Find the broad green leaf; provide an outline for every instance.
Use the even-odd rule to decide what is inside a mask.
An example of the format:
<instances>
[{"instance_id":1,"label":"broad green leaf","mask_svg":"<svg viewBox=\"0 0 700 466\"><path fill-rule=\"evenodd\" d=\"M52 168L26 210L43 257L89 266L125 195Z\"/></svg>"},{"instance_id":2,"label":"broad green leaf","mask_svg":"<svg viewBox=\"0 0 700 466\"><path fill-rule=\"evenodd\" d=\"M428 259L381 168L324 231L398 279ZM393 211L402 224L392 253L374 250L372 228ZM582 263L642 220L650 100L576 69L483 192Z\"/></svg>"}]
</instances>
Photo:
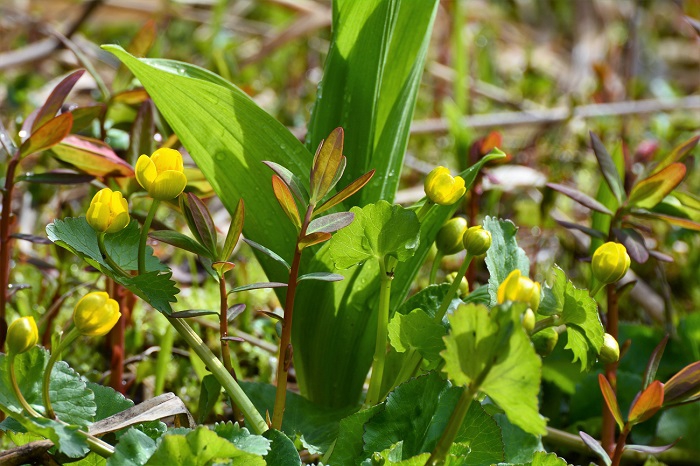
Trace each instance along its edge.
<instances>
[{"instance_id":1,"label":"broad green leaf","mask_svg":"<svg viewBox=\"0 0 700 466\"><path fill-rule=\"evenodd\" d=\"M500 427L503 439L505 454L505 462L510 463L519 463L532 461L534 453L538 451L544 450L540 436L533 435L526 432L509 421L506 415L501 413L494 413L493 417Z\"/></svg>"},{"instance_id":2,"label":"broad green leaf","mask_svg":"<svg viewBox=\"0 0 700 466\"><path fill-rule=\"evenodd\" d=\"M685 177L686 171L685 165L681 163L674 163L639 182L632 188L629 198L629 205L645 209L651 209L659 203L679 185Z\"/></svg>"},{"instance_id":3,"label":"broad green leaf","mask_svg":"<svg viewBox=\"0 0 700 466\"><path fill-rule=\"evenodd\" d=\"M599 350L603 344L604 330L598 314L597 304L594 299L590 297L587 290L576 288L562 269L555 265L552 272L551 284L544 285L544 296L538 312L547 315L558 315L566 325L568 340L566 348L571 349L574 355L574 361L581 360L581 371L590 370L595 363Z\"/></svg>"},{"instance_id":4,"label":"broad green leaf","mask_svg":"<svg viewBox=\"0 0 700 466\"><path fill-rule=\"evenodd\" d=\"M442 338L446 333L443 325L437 322L421 309L415 309L407 314L396 313L388 325L389 338L392 346L399 352L403 353L411 349L418 351L423 358L431 362L437 361L440 357L440 353L444 348L444 344Z\"/></svg>"},{"instance_id":5,"label":"broad green leaf","mask_svg":"<svg viewBox=\"0 0 700 466\"><path fill-rule=\"evenodd\" d=\"M489 291L491 298L491 305L495 304L498 287L507 277L513 270L518 269L522 272L523 276L529 276L529 260L526 254L517 244L516 238L517 228L513 222L509 220L502 220L487 216L483 222L483 228L491 233L492 237L492 244L487 252L485 261L489 272Z\"/></svg>"},{"instance_id":6,"label":"broad green leaf","mask_svg":"<svg viewBox=\"0 0 700 466\"><path fill-rule=\"evenodd\" d=\"M145 465L156 466L183 464L190 466L209 466L214 459L234 459L231 464L239 466L253 466L266 464L261 456L249 453L239 449L231 442L221 437L206 427L201 426L185 435L166 434L158 445L156 450Z\"/></svg>"},{"instance_id":7,"label":"broad green leaf","mask_svg":"<svg viewBox=\"0 0 700 466\"><path fill-rule=\"evenodd\" d=\"M325 452L330 445L337 436L339 421L354 411L356 407L337 409L327 409L313 403L300 395L288 391L284 418L281 430L289 436L302 435L307 443L314 446L317 451ZM275 387L269 384L245 382L240 382L241 386L260 413L268 412L272 413L275 399Z\"/></svg>"},{"instance_id":8,"label":"broad green leaf","mask_svg":"<svg viewBox=\"0 0 700 466\"><path fill-rule=\"evenodd\" d=\"M697 402L679 406L663 411L659 419L656 429L656 435L660 443L670 443L678 440L678 446L698 450L697 438L687 433L700 432L700 403Z\"/></svg>"},{"instance_id":9,"label":"broad green leaf","mask_svg":"<svg viewBox=\"0 0 700 466\"><path fill-rule=\"evenodd\" d=\"M67 423L85 428L94 420L96 409L95 397L92 391L88 389L85 382L80 375L76 372L64 361L58 361L52 369L49 387L49 396L53 407L59 419Z\"/></svg>"},{"instance_id":10,"label":"broad green leaf","mask_svg":"<svg viewBox=\"0 0 700 466\"><path fill-rule=\"evenodd\" d=\"M404 261L411 257L419 244L420 224L415 213L400 206L391 204L381 200L374 204L370 204L362 208L355 207L350 211L355 214L355 219L350 225L334 235L330 242L330 253L336 266L341 269L346 269L372 258L382 261L388 256L396 258L399 262Z\"/></svg>"},{"instance_id":11,"label":"broad green leaf","mask_svg":"<svg viewBox=\"0 0 700 466\"><path fill-rule=\"evenodd\" d=\"M244 236L269 245L291 259L297 234L293 225L278 221L277 202L270 188L270 171L262 162L269 161L285 166L294 174L309 174L312 156L292 133L254 103L251 98L234 85L206 70L188 64L165 60L138 60L116 45L102 47L115 54L134 74L144 86L165 119L177 135L229 212L234 212L239 199L243 198L248 210L256 213L247 217L244 227ZM256 252L270 280L286 280L286 270Z\"/></svg>"},{"instance_id":12,"label":"broad green leaf","mask_svg":"<svg viewBox=\"0 0 700 466\"><path fill-rule=\"evenodd\" d=\"M302 464L301 460L294 444L291 439L287 437L284 433L274 429L270 429L263 433L264 437L272 441L271 448L265 457L265 461L268 465L291 466L301 466Z\"/></svg>"},{"instance_id":13,"label":"broad green leaf","mask_svg":"<svg viewBox=\"0 0 700 466\"><path fill-rule=\"evenodd\" d=\"M170 278L171 272L166 272L167 267L152 255L152 249L147 246L146 263L147 274L125 277L113 271L106 263L102 257L97 244L97 234L87 223L84 217L56 220L50 224L46 228L48 238L55 243L71 251L93 266L125 287L157 309L167 315L173 312L170 303L176 301L175 295L179 292L174 283ZM139 229L137 220L133 220L123 231L105 236L105 246L108 253L119 266L128 271L137 269L137 256L139 237Z\"/></svg>"},{"instance_id":14,"label":"broad green leaf","mask_svg":"<svg viewBox=\"0 0 700 466\"><path fill-rule=\"evenodd\" d=\"M528 336L520 323L521 308L517 306L510 307L498 306L490 312L485 306L465 305L460 307L450 316L451 332L445 338L446 350L441 353L446 363L444 369L450 379L460 386L467 386L480 376L486 367L491 366L479 388L497 403L504 411L511 422L531 434L540 435L546 433L544 420L538 413L538 397L542 362L536 354Z\"/></svg>"},{"instance_id":15,"label":"broad green leaf","mask_svg":"<svg viewBox=\"0 0 700 466\"><path fill-rule=\"evenodd\" d=\"M438 2L434 0L414 2L397 2L389 0L370 0L366 1L340 0L333 3L333 33L331 47L326 60L323 80L319 86L317 99L309 125L308 148L312 150L336 128L341 126L345 131L345 153L349 155L345 172L339 185L345 186L372 168L376 169L375 176L353 201L355 205L362 206L381 199L392 201L398 185L416 98Z\"/></svg>"},{"instance_id":16,"label":"broad green leaf","mask_svg":"<svg viewBox=\"0 0 700 466\"><path fill-rule=\"evenodd\" d=\"M20 147L20 153L22 157L54 147L58 143L69 135L73 121L72 113L65 113L49 120L44 124L33 132L28 139L24 141Z\"/></svg>"},{"instance_id":17,"label":"broad green leaf","mask_svg":"<svg viewBox=\"0 0 700 466\"><path fill-rule=\"evenodd\" d=\"M250 434L247 428L242 428L239 424L229 421L225 423L216 423L212 429L216 434L232 443L241 450L258 455L265 455L269 452L271 441L262 436Z\"/></svg>"},{"instance_id":18,"label":"broad green leaf","mask_svg":"<svg viewBox=\"0 0 700 466\"><path fill-rule=\"evenodd\" d=\"M70 458L79 458L86 455L90 451L86 439L81 435L77 433L80 427L73 425L68 425L51 419L41 418L32 418L21 416L14 418L18 420L27 431L40 435L50 440L55 444L58 451Z\"/></svg>"},{"instance_id":19,"label":"broad green leaf","mask_svg":"<svg viewBox=\"0 0 700 466\"><path fill-rule=\"evenodd\" d=\"M337 439L333 447L332 453L329 459L329 464L340 466L354 466L358 464L364 456L363 449L363 443L364 425L376 414L385 408L381 403L364 410L354 413L340 421Z\"/></svg>"},{"instance_id":20,"label":"broad green leaf","mask_svg":"<svg viewBox=\"0 0 700 466\"><path fill-rule=\"evenodd\" d=\"M533 461L529 464L532 466L567 466L568 464L566 460L557 456L556 453L548 453L544 451L539 451L534 453Z\"/></svg>"},{"instance_id":21,"label":"broad green leaf","mask_svg":"<svg viewBox=\"0 0 700 466\"><path fill-rule=\"evenodd\" d=\"M463 390L442 379L435 371L398 386L387 398L383 408L364 425L364 453L366 458L375 452L380 452L402 440L401 459L407 459L419 454L432 451L443 431ZM470 406L464 421L459 430L455 442L460 443L469 443L470 449L464 464L491 464L503 461L503 445L498 425L475 400Z\"/></svg>"},{"instance_id":22,"label":"broad green leaf","mask_svg":"<svg viewBox=\"0 0 700 466\"><path fill-rule=\"evenodd\" d=\"M137 429L132 428L119 438L119 442L116 444L114 454L107 461L107 466L141 466L145 465L156 450L156 441Z\"/></svg>"}]
</instances>

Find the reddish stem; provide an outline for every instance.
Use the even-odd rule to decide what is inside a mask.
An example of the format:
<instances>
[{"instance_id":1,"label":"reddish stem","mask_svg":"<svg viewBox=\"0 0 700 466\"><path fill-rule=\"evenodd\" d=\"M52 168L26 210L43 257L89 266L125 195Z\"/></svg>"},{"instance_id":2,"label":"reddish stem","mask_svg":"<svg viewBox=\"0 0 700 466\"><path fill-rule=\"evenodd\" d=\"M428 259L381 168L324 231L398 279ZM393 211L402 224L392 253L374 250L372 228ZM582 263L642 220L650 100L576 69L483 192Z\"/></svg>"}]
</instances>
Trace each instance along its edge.
<instances>
[{"instance_id":1,"label":"reddish stem","mask_svg":"<svg viewBox=\"0 0 700 466\"><path fill-rule=\"evenodd\" d=\"M12 217L12 194L14 187L14 182L15 172L19 162L19 150L10 160L7 167L4 189L3 190L2 211L0 215L0 351L4 351L5 342L7 330L6 309L8 293L10 266L11 248L11 242L10 229Z\"/></svg>"},{"instance_id":2,"label":"reddish stem","mask_svg":"<svg viewBox=\"0 0 700 466\"><path fill-rule=\"evenodd\" d=\"M615 284L610 284L606 286L607 296L607 319L606 332L613 336L617 341L618 337L619 314L618 311L618 299ZM613 416L606 403L603 403L603 420L601 438L602 446L608 454L612 455L615 444L615 421ZM605 365L605 375L609 382L615 395L617 391L617 372L618 362Z\"/></svg>"},{"instance_id":3,"label":"reddish stem","mask_svg":"<svg viewBox=\"0 0 700 466\"><path fill-rule=\"evenodd\" d=\"M109 278L107 278L107 290L110 296L114 298L120 305L120 310L122 314L117 323L110 332L111 351L110 370L110 387L122 394L126 393L123 381L123 369L125 350L125 344L124 340L126 323L130 310L124 307L123 296L118 296L120 289L119 285Z\"/></svg>"},{"instance_id":4,"label":"reddish stem","mask_svg":"<svg viewBox=\"0 0 700 466\"><path fill-rule=\"evenodd\" d=\"M612 455L612 459L611 466L619 466L622 456L626 442L627 437L630 432L631 428L630 424L626 424L621 432L614 450L614 454Z\"/></svg>"}]
</instances>

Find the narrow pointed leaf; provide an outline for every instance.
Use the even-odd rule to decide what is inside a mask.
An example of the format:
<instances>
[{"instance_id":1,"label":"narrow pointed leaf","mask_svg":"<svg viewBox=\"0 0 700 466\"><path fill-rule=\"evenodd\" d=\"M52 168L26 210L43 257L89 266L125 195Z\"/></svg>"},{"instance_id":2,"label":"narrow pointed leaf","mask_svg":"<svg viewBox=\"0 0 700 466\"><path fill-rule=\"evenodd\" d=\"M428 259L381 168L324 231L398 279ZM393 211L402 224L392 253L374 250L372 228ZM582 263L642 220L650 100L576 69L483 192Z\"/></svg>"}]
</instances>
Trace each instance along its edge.
<instances>
[{"instance_id":1,"label":"narrow pointed leaf","mask_svg":"<svg viewBox=\"0 0 700 466\"><path fill-rule=\"evenodd\" d=\"M126 50L134 56L145 56L151 48L156 38L156 25L154 19L149 19L136 33L131 40ZM122 63L116 73L112 85L113 91L119 91L127 87L130 79L132 75L128 68Z\"/></svg>"},{"instance_id":2,"label":"narrow pointed leaf","mask_svg":"<svg viewBox=\"0 0 700 466\"><path fill-rule=\"evenodd\" d=\"M586 433L580 430L579 435L585 444L604 462L605 466L609 466L613 463L611 459L605 450L599 442L595 439Z\"/></svg>"},{"instance_id":3,"label":"narrow pointed leaf","mask_svg":"<svg viewBox=\"0 0 700 466\"><path fill-rule=\"evenodd\" d=\"M672 225L695 231L700 231L700 223L692 220L660 213L640 210L634 210L632 214L638 217L655 219L664 221Z\"/></svg>"},{"instance_id":4,"label":"narrow pointed leaf","mask_svg":"<svg viewBox=\"0 0 700 466\"><path fill-rule=\"evenodd\" d=\"M222 341L226 341L241 342L245 342L245 339L235 336L226 336L219 339Z\"/></svg>"},{"instance_id":5,"label":"narrow pointed leaf","mask_svg":"<svg viewBox=\"0 0 700 466\"><path fill-rule=\"evenodd\" d=\"M629 444L625 445L625 450L631 450L649 454L654 455L661 453L670 449L676 444L678 440L677 440L671 444L660 446L653 446L641 445Z\"/></svg>"},{"instance_id":6,"label":"narrow pointed leaf","mask_svg":"<svg viewBox=\"0 0 700 466\"><path fill-rule=\"evenodd\" d=\"M272 179L272 184L273 192L278 202L286 216L290 219L295 226L299 229L301 228L301 221L296 203L294 200L292 193L289 188L279 176L273 174Z\"/></svg>"},{"instance_id":7,"label":"narrow pointed leaf","mask_svg":"<svg viewBox=\"0 0 700 466\"><path fill-rule=\"evenodd\" d=\"M100 140L78 135L69 135L63 139L60 143L55 145L51 148L55 158L72 165L82 171L98 177L106 177L110 176L121 177L133 177L134 173L133 168L123 160L119 158L112 148Z\"/></svg>"},{"instance_id":8,"label":"narrow pointed leaf","mask_svg":"<svg viewBox=\"0 0 700 466\"><path fill-rule=\"evenodd\" d=\"M76 133L86 128L106 110L106 105L102 104L80 107L71 110L70 112L73 116L73 124L70 132Z\"/></svg>"},{"instance_id":9,"label":"narrow pointed leaf","mask_svg":"<svg viewBox=\"0 0 700 466\"><path fill-rule=\"evenodd\" d=\"M246 304L244 303L239 303L230 307L227 311L227 318L228 322L232 321L237 317L244 312L246 308Z\"/></svg>"},{"instance_id":10,"label":"narrow pointed leaf","mask_svg":"<svg viewBox=\"0 0 700 466\"><path fill-rule=\"evenodd\" d=\"M371 170L360 177L351 183L339 192L330 198L314 211L314 215L317 215L341 203L364 187L371 179L375 173L375 170Z\"/></svg>"},{"instance_id":11,"label":"narrow pointed leaf","mask_svg":"<svg viewBox=\"0 0 700 466\"><path fill-rule=\"evenodd\" d=\"M659 344L656 347L652 353L649 360L644 373L642 390L645 390L655 379L657 371L665 349L667 343L669 339L669 334L666 334Z\"/></svg>"},{"instance_id":12,"label":"narrow pointed leaf","mask_svg":"<svg viewBox=\"0 0 700 466\"><path fill-rule=\"evenodd\" d=\"M349 225L353 222L355 215L351 212L339 212L317 218L310 222L307 231L309 234L318 232L327 233L332 233L341 229Z\"/></svg>"},{"instance_id":13,"label":"narrow pointed leaf","mask_svg":"<svg viewBox=\"0 0 700 466\"><path fill-rule=\"evenodd\" d=\"M151 155L154 151L154 142L153 135L155 131L154 110L153 102L149 99L142 102L140 106L130 132L130 144L127 154L127 160L133 165L135 165L140 155Z\"/></svg>"},{"instance_id":14,"label":"narrow pointed leaf","mask_svg":"<svg viewBox=\"0 0 700 466\"><path fill-rule=\"evenodd\" d=\"M190 229L192 233L197 239L210 253L210 255L215 256L217 248L216 239L216 228L210 213L205 204L195 195L191 193L186 193L186 195L180 197L180 206Z\"/></svg>"},{"instance_id":15,"label":"narrow pointed leaf","mask_svg":"<svg viewBox=\"0 0 700 466\"><path fill-rule=\"evenodd\" d=\"M565 221L561 220L556 220L556 222L565 228L577 230L582 232L594 238L606 239L606 235L598 230L575 223Z\"/></svg>"},{"instance_id":16,"label":"narrow pointed leaf","mask_svg":"<svg viewBox=\"0 0 700 466\"><path fill-rule=\"evenodd\" d=\"M36 244L54 244L46 237L38 236L29 234L21 233L16 233L9 236L14 238L26 241Z\"/></svg>"},{"instance_id":17,"label":"narrow pointed leaf","mask_svg":"<svg viewBox=\"0 0 700 466\"><path fill-rule=\"evenodd\" d=\"M305 204L309 202L309 196L299 178L289 170L283 166L274 162L268 161L263 161L263 163L272 169L287 185L300 203Z\"/></svg>"},{"instance_id":18,"label":"narrow pointed leaf","mask_svg":"<svg viewBox=\"0 0 700 466\"><path fill-rule=\"evenodd\" d=\"M196 309L174 312L169 317L178 318L188 318L204 316L209 315L218 315L218 312L210 310Z\"/></svg>"},{"instance_id":19,"label":"narrow pointed leaf","mask_svg":"<svg viewBox=\"0 0 700 466\"><path fill-rule=\"evenodd\" d=\"M77 70L67 76L54 88L44 104L39 110L35 117L30 131L33 133L39 128L55 117L58 112L61 108L66 98L76 83L84 74L85 70Z\"/></svg>"},{"instance_id":20,"label":"narrow pointed leaf","mask_svg":"<svg viewBox=\"0 0 700 466\"><path fill-rule=\"evenodd\" d=\"M181 233L170 230L159 230L148 233L150 238L169 244L176 247L193 253L203 257L212 258L211 252L210 252L195 240Z\"/></svg>"},{"instance_id":21,"label":"narrow pointed leaf","mask_svg":"<svg viewBox=\"0 0 700 466\"><path fill-rule=\"evenodd\" d=\"M559 184L553 183L547 183L548 187L563 194L584 206L590 209L609 215L613 215L613 212L611 211L601 203L589 196L581 192L576 189Z\"/></svg>"},{"instance_id":22,"label":"narrow pointed leaf","mask_svg":"<svg viewBox=\"0 0 700 466\"><path fill-rule=\"evenodd\" d=\"M648 252L651 257L653 257L658 260L664 262L672 263L674 262L674 258L672 256L668 255L656 250L649 250Z\"/></svg>"},{"instance_id":23,"label":"narrow pointed leaf","mask_svg":"<svg viewBox=\"0 0 700 466\"><path fill-rule=\"evenodd\" d=\"M227 261L216 261L212 263L212 267L217 273L220 278L224 277L225 273L231 270L235 267L234 263Z\"/></svg>"},{"instance_id":24,"label":"narrow pointed leaf","mask_svg":"<svg viewBox=\"0 0 700 466\"><path fill-rule=\"evenodd\" d=\"M68 136L72 127L73 117L71 113L64 113L48 121L32 133L29 138L22 143L20 150L21 157L48 149L54 146Z\"/></svg>"},{"instance_id":25,"label":"narrow pointed leaf","mask_svg":"<svg viewBox=\"0 0 700 466\"><path fill-rule=\"evenodd\" d=\"M614 162L612 158L597 135L590 131L590 136L593 150L604 178L618 202L621 203L624 196L624 189L622 180L621 180Z\"/></svg>"},{"instance_id":26,"label":"narrow pointed leaf","mask_svg":"<svg viewBox=\"0 0 700 466\"><path fill-rule=\"evenodd\" d=\"M664 396L666 405L677 404L700 398L700 360L685 367L664 384Z\"/></svg>"},{"instance_id":27,"label":"narrow pointed leaf","mask_svg":"<svg viewBox=\"0 0 700 466\"><path fill-rule=\"evenodd\" d=\"M233 293L258 289L263 289L274 288L287 287L288 285L287 283L275 282L261 282L259 283L255 283L236 287L230 290L229 293Z\"/></svg>"},{"instance_id":28,"label":"narrow pointed leaf","mask_svg":"<svg viewBox=\"0 0 700 466\"><path fill-rule=\"evenodd\" d=\"M338 127L332 131L328 137L321 142L318 150L314 158L310 179L311 201L313 203L320 201L327 193L340 165L343 152L343 145L344 133L342 128Z\"/></svg>"},{"instance_id":29,"label":"narrow pointed leaf","mask_svg":"<svg viewBox=\"0 0 700 466\"><path fill-rule=\"evenodd\" d=\"M333 236L329 233L323 232L316 232L314 233L308 234L299 240L298 246L301 251L307 247L327 241Z\"/></svg>"},{"instance_id":30,"label":"narrow pointed leaf","mask_svg":"<svg viewBox=\"0 0 700 466\"><path fill-rule=\"evenodd\" d=\"M326 272L313 272L315 273L310 273L303 275L298 278L297 283L305 280L314 280L330 282L334 282L343 280L344 276L339 274Z\"/></svg>"},{"instance_id":31,"label":"narrow pointed leaf","mask_svg":"<svg viewBox=\"0 0 700 466\"><path fill-rule=\"evenodd\" d=\"M288 270L292 268L291 267L288 262L275 252L264 246L249 239L245 238L243 240L250 246L259 251L263 253L267 256L281 264L285 266Z\"/></svg>"},{"instance_id":32,"label":"narrow pointed leaf","mask_svg":"<svg viewBox=\"0 0 700 466\"><path fill-rule=\"evenodd\" d=\"M620 429L624 428L624 423L615 394L610 384L607 379L603 374L599 374L598 376L600 388L605 401L614 418Z\"/></svg>"},{"instance_id":33,"label":"narrow pointed leaf","mask_svg":"<svg viewBox=\"0 0 700 466\"><path fill-rule=\"evenodd\" d=\"M615 235L625 247L631 259L638 263L645 263L649 258L649 253L646 247L644 239L640 233L634 229L628 228L621 229L613 228L612 230Z\"/></svg>"},{"instance_id":34,"label":"narrow pointed leaf","mask_svg":"<svg viewBox=\"0 0 700 466\"><path fill-rule=\"evenodd\" d=\"M50 184L63 185L68 185L88 183L95 179L95 176L73 172L61 171L50 171L48 172L40 173L36 174L32 173L28 173L17 177L15 181L22 181L30 183Z\"/></svg>"},{"instance_id":35,"label":"narrow pointed leaf","mask_svg":"<svg viewBox=\"0 0 700 466\"><path fill-rule=\"evenodd\" d=\"M276 320L282 323L284 323L284 317L280 315L273 312L271 311L261 310L257 312L261 314L262 314L274 320Z\"/></svg>"},{"instance_id":36,"label":"narrow pointed leaf","mask_svg":"<svg viewBox=\"0 0 700 466\"><path fill-rule=\"evenodd\" d=\"M636 398L631 407L628 417L628 421L632 424L638 424L650 418L662 407L664 398L664 385L659 381L655 380Z\"/></svg>"},{"instance_id":37,"label":"narrow pointed leaf","mask_svg":"<svg viewBox=\"0 0 700 466\"><path fill-rule=\"evenodd\" d=\"M653 170L652 174L655 174L661 171L673 163L682 161L696 146L700 140L700 136L694 136L676 147L660 161L658 165Z\"/></svg>"},{"instance_id":38,"label":"narrow pointed leaf","mask_svg":"<svg viewBox=\"0 0 700 466\"><path fill-rule=\"evenodd\" d=\"M243 199L241 197L235 210L232 215L231 221L220 257L221 260L229 260L237 244L243 229L245 214L245 208Z\"/></svg>"},{"instance_id":39,"label":"narrow pointed leaf","mask_svg":"<svg viewBox=\"0 0 700 466\"><path fill-rule=\"evenodd\" d=\"M672 195L682 203L684 207L692 209L696 211L700 211L700 196L692 193L675 191Z\"/></svg>"},{"instance_id":40,"label":"narrow pointed leaf","mask_svg":"<svg viewBox=\"0 0 700 466\"><path fill-rule=\"evenodd\" d=\"M636 207L647 209L651 209L659 203L679 185L684 179L686 172L686 168L684 164L680 163L674 163L668 166L636 184L631 190L629 200L629 204Z\"/></svg>"},{"instance_id":41,"label":"narrow pointed leaf","mask_svg":"<svg viewBox=\"0 0 700 466\"><path fill-rule=\"evenodd\" d=\"M341 156L339 164L336 173L331 182L328 188L327 193L331 191L336 185L342 176L347 164L347 160L345 156Z\"/></svg>"}]
</instances>

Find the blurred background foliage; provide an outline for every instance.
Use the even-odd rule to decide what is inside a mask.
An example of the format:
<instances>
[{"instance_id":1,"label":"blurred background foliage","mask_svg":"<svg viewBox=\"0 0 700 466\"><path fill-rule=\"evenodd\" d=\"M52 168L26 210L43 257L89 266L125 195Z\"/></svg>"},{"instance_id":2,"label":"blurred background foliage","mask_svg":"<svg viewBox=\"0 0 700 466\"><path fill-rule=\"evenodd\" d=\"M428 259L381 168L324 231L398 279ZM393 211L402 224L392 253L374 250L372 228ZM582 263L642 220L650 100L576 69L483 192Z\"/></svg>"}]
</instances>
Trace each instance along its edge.
<instances>
[{"instance_id":1,"label":"blurred background foliage","mask_svg":"<svg viewBox=\"0 0 700 466\"><path fill-rule=\"evenodd\" d=\"M591 212L545 186L547 182L564 183L595 197L601 178L589 144L588 131L598 134L610 152L621 150L627 165L627 185L677 145L698 134L700 123L700 42L694 18L700 18L700 1L638 0L443 0L439 8L419 96L397 201L405 204L423 197L422 178L436 163L460 169L474 162L469 147L482 138L492 138L511 157L507 163L488 167L461 211L479 221L486 214L512 219L520 228L518 238L531 260L535 278L542 281L555 261L582 287L588 284L589 237L560 226L556 220L590 226ZM62 76L85 65L55 37L63 34L108 84L120 63L98 46L105 43L129 44L140 31L156 31L148 56L182 60L212 70L242 88L260 105L303 140L330 43L331 5L327 0L151 0L145 1L5 0L0 3L0 120L10 134L18 134L24 119L43 102ZM700 268L700 238L695 232L656 221L642 224L646 245L673 257L671 264L652 260L632 266L638 284L620 300L623 323L621 341L631 340L630 350L620 365L620 392L635 393L650 353L666 331L673 336L658 376L662 381L687 363L700 359L700 288L696 277ZM56 315L54 328L62 328L69 320L74 291L95 285L95 276L64 251L50 245L16 242L19 253L13 271L14 307L18 314ZM157 347L167 341L166 322L150 309L136 308L126 332L125 391L137 401L161 390L174 391L196 411L203 366L177 345L162 388L154 387ZM581 374L562 349L566 342L561 338L558 349L545 362L542 410L553 426L574 432L581 428L595 436L599 428L601 403L596 374ZM18 231L43 236L45 225L54 218L82 213L89 199L90 187L26 184L16 196L21 206ZM270 383L273 367L275 322L259 314L246 312L235 322L245 341L236 347L240 375ZM178 307L185 309L217 308L216 284L189 255L160 243L156 253L171 262L178 281L192 285L181 290ZM690 446L700 415L698 404L671 410L633 433L633 443L670 442L685 432L682 442ZM137 107L114 96L105 119L106 135L95 122L80 133L104 139L120 156L126 156ZM77 370L95 381L109 379L109 343L97 348L79 346L66 357ZM233 283L264 281L261 269L246 245L237 254ZM85 72L66 105L90 105L100 98L99 83ZM280 306L272 292L255 290L236 297L253 310L274 310ZM684 162L689 170L681 190L694 194L700 192L699 156L695 150ZM24 161L23 172L61 166L45 154ZM218 345L215 322L198 317L200 330L214 347ZM208 203L217 224L228 222L228 214L214 197ZM159 145L171 135L167 125L157 118L153 144ZM157 219L165 225L183 228L173 211ZM458 269L460 256L443 260L444 273ZM145 208L137 199L133 206L134 216L145 216ZM700 211L684 209L687 218L700 221ZM418 286L427 284L427 273L418 280ZM224 416L222 404L212 417ZM632 401L621 396L622 409Z\"/></svg>"}]
</instances>

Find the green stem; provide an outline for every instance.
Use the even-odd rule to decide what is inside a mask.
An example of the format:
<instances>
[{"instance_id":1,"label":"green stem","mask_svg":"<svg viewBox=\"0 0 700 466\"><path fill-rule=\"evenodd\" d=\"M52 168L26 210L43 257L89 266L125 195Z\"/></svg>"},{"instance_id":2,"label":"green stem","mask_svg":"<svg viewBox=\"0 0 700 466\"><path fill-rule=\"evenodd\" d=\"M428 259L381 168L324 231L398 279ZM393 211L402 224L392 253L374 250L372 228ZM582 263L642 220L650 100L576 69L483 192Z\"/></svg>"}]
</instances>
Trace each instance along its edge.
<instances>
[{"instance_id":1,"label":"green stem","mask_svg":"<svg viewBox=\"0 0 700 466\"><path fill-rule=\"evenodd\" d=\"M436 322L441 322L445 315L450 304L457 293L462 279L465 275L473 257L468 252L456 276L443 300L439 309L434 317ZM413 376L420 366L423 357L414 349L409 349L406 353L405 362L400 370L396 380L395 385L401 384Z\"/></svg>"},{"instance_id":2,"label":"green stem","mask_svg":"<svg viewBox=\"0 0 700 466\"><path fill-rule=\"evenodd\" d=\"M138 270L139 274L143 274L146 272L145 261L145 253L148 233L160 201L154 199L150 207L142 228L140 237L138 253Z\"/></svg>"},{"instance_id":3,"label":"green stem","mask_svg":"<svg viewBox=\"0 0 700 466\"><path fill-rule=\"evenodd\" d=\"M203 342L190 326L183 319L171 318L167 318L173 326L205 364L221 384L229 396L234 400L248 421L248 425L255 434L261 434L266 431L268 427L265 421L248 397L226 369L221 362Z\"/></svg>"},{"instance_id":4,"label":"green stem","mask_svg":"<svg viewBox=\"0 0 700 466\"><path fill-rule=\"evenodd\" d=\"M155 372L155 378L154 395L157 396L163 393L167 371L172 355L172 351L175 334L171 326L168 326L160 340L160 350L157 357Z\"/></svg>"},{"instance_id":5,"label":"green stem","mask_svg":"<svg viewBox=\"0 0 700 466\"><path fill-rule=\"evenodd\" d=\"M424 218L425 218L432 207L437 205L428 198L426 198L425 202L417 213L417 215L419 222L422 222Z\"/></svg>"},{"instance_id":6,"label":"green stem","mask_svg":"<svg viewBox=\"0 0 700 466\"><path fill-rule=\"evenodd\" d=\"M113 446L106 442L86 432L78 430L77 433L85 438L91 451L105 458L109 458L114 454L115 450Z\"/></svg>"},{"instance_id":7,"label":"green stem","mask_svg":"<svg viewBox=\"0 0 700 466\"><path fill-rule=\"evenodd\" d=\"M294 254L289 276L284 309L284 317L282 323L282 331L279 348L277 372L277 382L274 407L273 411L272 428L279 430L281 429L286 403L286 392L288 373L292 363L293 357L293 348L291 342L291 338L295 295L298 284L298 277L302 251L299 247L299 240L305 236L308 226L311 221L315 205L311 204L307 208L306 214L296 241Z\"/></svg>"},{"instance_id":8,"label":"green stem","mask_svg":"<svg viewBox=\"0 0 700 466\"><path fill-rule=\"evenodd\" d=\"M444 464L445 460L450 448L453 443L477 391L473 389L471 384L469 388L464 390L449 420L447 425L426 464L432 466L440 465Z\"/></svg>"},{"instance_id":9,"label":"green stem","mask_svg":"<svg viewBox=\"0 0 700 466\"><path fill-rule=\"evenodd\" d=\"M546 328L554 326L558 326L563 323L561 318L557 315L553 315L537 321L531 333L533 335Z\"/></svg>"},{"instance_id":10,"label":"green stem","mask_svg":"<svg viewBox=\"0 0 700 466\"><path fill-rule=\"evenodd\" d=\"M434 259L432 267L430 272L429 283L431 285L435 283L436 275L438 268L439 270L440 263L441 261L444 256L440 251L438 251Z\"/></svg>"},{"instance_id":11,"label":"green stem","mask_svg":"<svg viewBox=\"0 0 700 466\"><path fill-rule=\"evenodd\" d=\"M226 283L222 274L219 278L220 304L220 319L219 324L221 351L221 358L225 368L230 373L234 380L238 380L231 361L231 354L228 340L224 339L228 336L228 314L227 316L228 306ZM235 420L241 420L241 413L234 400L230 398L231 405Z\"/></svg>"},{"instance_id":12,"label":"green stem","mask_svg":"<svg viewBox=\"0 0 700 466\"><path fill-rule=\"evenodd\" d=\"M47 365L44 371L42 389L43 397L43 401L47 417L51 419L55 419L55 413L52 407L49 394L50 382L50 378L53 367L59 358L63 350L80 336L80 332L77 328L73 327L66 336L60 343L56 349L52 352Z\"/></svg>"},{"instance_id":13,"label":"green stem","mask_svg":"<svg viewBox=\"0 0 700 466\"><path fill-rule=\"evenodd\" d=\"M11 353L8 355L9 359L9 364L10 376L12 388L18 400L22 406L31 416L36 418L41 417L28 403L21 392L17 381L15 369L15 353Z\"/></svg>"},{"instance_id":14,"label":"green stem","mask_svg":"<svg viewBox=\"0 0 700 466\"><path fill-rule=\"evenodd\" d=\"M103 232L98 234L98 246L102 257L113 270L123 276L127 277L131 276L127 272L120 267L111 257L108 253L106 249L104 241L105 237L105 233Z\"/></svg>"},{"instance_id":15,"label":"green stem","mask_svg":"<svg viewBox=\"0 0 700 466\"><path fill-rule=\"evenodd\" d=\"M365 406L372 406L376 404L380 401L380 393L387 349L388 326L391 285L393 280L393 273L387 271L384 261L380 259L380 292L375 350L373 358L372 373L365 402Z\"/></svg>"}]
</instances>

